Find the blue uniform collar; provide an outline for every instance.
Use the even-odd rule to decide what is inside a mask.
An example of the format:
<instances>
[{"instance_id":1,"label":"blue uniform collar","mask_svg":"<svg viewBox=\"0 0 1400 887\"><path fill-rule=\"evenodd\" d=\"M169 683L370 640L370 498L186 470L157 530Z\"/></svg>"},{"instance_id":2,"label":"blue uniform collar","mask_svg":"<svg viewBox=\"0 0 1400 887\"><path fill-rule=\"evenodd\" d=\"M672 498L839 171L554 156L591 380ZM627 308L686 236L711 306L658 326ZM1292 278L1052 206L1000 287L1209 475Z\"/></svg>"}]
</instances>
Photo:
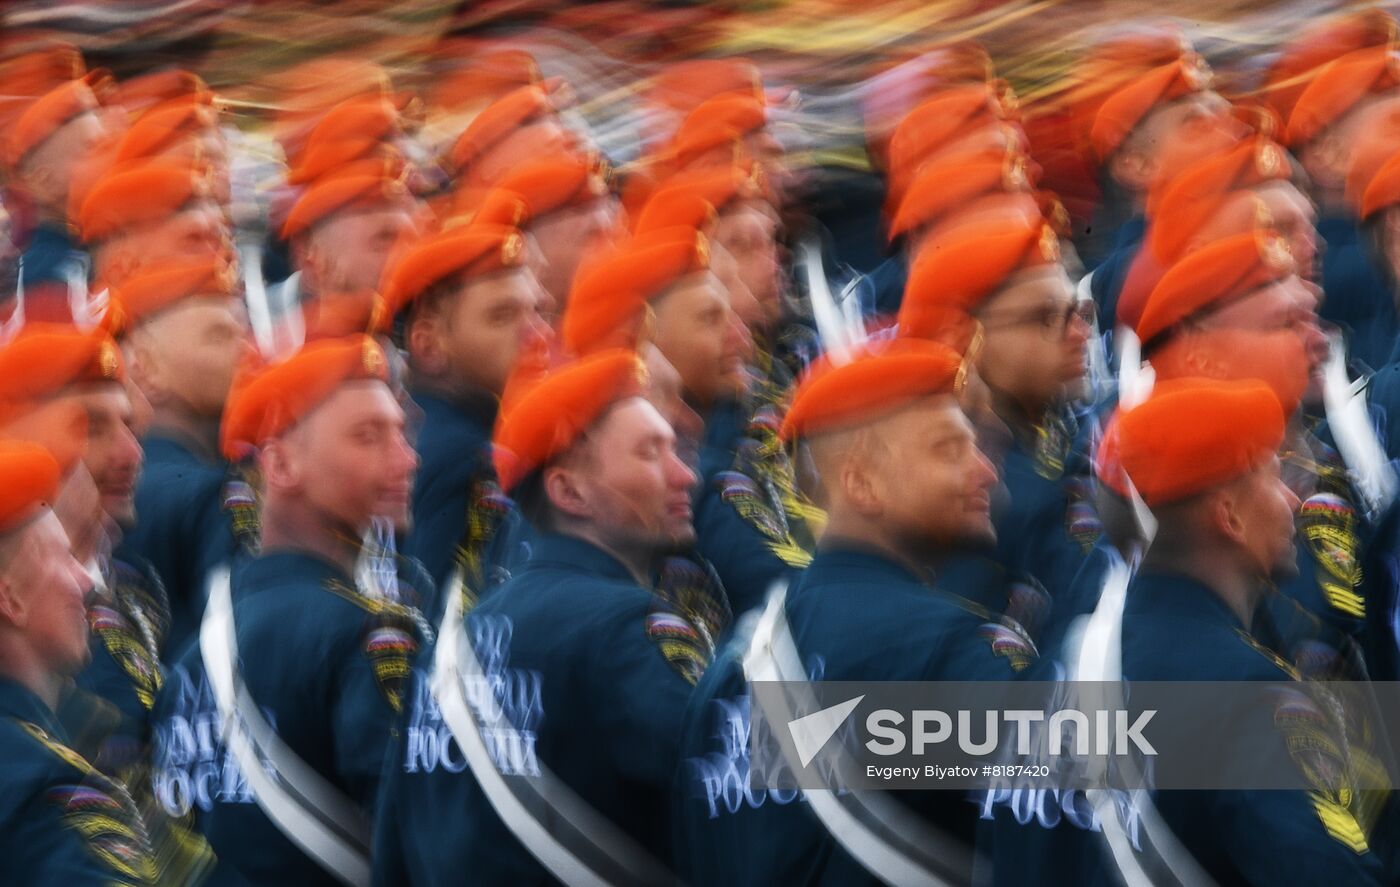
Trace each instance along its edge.
<instances>
[{"instance_id":1,"label":"blue uniform collar","mask_svg":"<svg viewBox=\"0 0 1400 887\"><path fill-rule=\"evenodd\" d=\"M423 411L426 419L449 423L465 421L479 434L489 437L494 426L499 407L498 398L486 392L481 392L462 398L450 399L440 394L418 388L411 390L411 397Z\"/></svg>"},{"instance_id":2,"label":"blue uniform collar","mask_svg":"<svg viewBox=\"0 0 1400 887\"><path fill-rule=\"evenodd\" d=\"M1145 217L1139 213L1132 216L1121 224L1115 235L1114 242L1114 249L1130 249L1141 243L1145 235L1146 221Z\"/></svg>"},{"instance_id":3,"label":"blue uniform collar","mask_svg":"<svg viewBox=\"0 0 1400 887\"><path fill-rule=\"evenodd\" d=\"M68 742L67 737L55 715L41 699L31 691L18 683L5 678L0 678L0 716L9 717L35 724L59 742Z\"/></svg>"},{"instance_id":4,"label":"blue uniform collar","mask_svg":"<svg viewBox=\"0 0 1400 887\"><path fill-rule=\"evenodd\" d=\"M190 462L205 465L213 464L218 465L222 460L211 463L209 459L201 456L197 449L184 435L164 429L150 429L141 440L148 461L153 461L176 462Z\"/></svg>"},{"instance_id":5,"label":"blue uniform collar","mask_svg":"<svg viewBox=\"0 0 1400 887\"><path fill-rule=\"evenodd\" d=\"M540 536L532 546L531 556L524 569L528 571L536 568L565 566L596 574L603 578L621 580L635 583L635 579L630 570L613 556L590 542L577 537L554 533L547 533Z\"/></svg>"},{"instance_id":6,"label":"blue uniform collar","mask_svg":"<svg viewBox=\"0 0 1400 887\"><path fill-rule=\"evenodd\" d=\"M1162 571L1143 571L1136 576L1128 593L1128 609L1140 612L1168 612L1172 615L1192 618L1203 622L1227 625L1243 631L1248 630L1225 602L1211 589L1194 578L1181 574Z\"/></svg>"},{"instance_id":7,"label":"blue uniform collar","mask_svg":"<svg viewBox=\"0 0 1400 887\"><path fill-rule=\"evenodd\" d=\"M337 566L311 553L294 549L276 549L244 562L239 575L238 589L253 593L270 588L291 585L322 585L328 582L337 582L354 589L354 579Z\"/></svg>"},{"instance_id":8,"label":"blue uniform collar","mask_svg":"<svg viewBox=\"0 0 1400 887\"><path fill-rule=\"evenodd\" d=\"M831 540L822 544L804 574L804 585L882 582L930 586L929 577L922 578L888 556L845 540Z\"/></svg>"},{"instance_id":9,"label":"blue uniform collar","mask_svg":"<svg viewBox=\"0 0 1400 887\"><path fill-rule=\"evenodd\" d=\"M1345 215L1323 215L1317 220L1316 227L1319 236L1326 244L1329 249L1335 249L1342 246L1355 243L1359 238L1359 232L1355 219Z\"/></svg>"}]
</instances>

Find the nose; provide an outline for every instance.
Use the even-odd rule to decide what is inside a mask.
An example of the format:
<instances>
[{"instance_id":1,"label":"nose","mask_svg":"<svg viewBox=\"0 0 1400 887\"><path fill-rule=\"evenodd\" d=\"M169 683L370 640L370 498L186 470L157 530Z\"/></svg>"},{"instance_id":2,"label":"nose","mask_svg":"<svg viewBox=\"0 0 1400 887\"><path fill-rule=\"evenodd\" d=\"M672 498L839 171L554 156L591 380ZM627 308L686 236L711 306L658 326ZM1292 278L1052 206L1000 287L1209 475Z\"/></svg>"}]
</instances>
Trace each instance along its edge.
<instances>
[{"instance_id":1,"label":"nose","mask_svg":"<svg viewBox=\"0 0 1400 887\"><path fill-rule=\"evenodd\" d=\"M124 423L120 427L119 433L121 437L123 463L139 465L143 461L144 455L143 447L130 426Z\"/></svg>"},{"instance_id":2,"label":"nose","mask_svg":"<svg viewBox=\"0 0 1400 887\"><path fill-rule=\"evenodd\" d=\"M408 474L416 473L420 460L416 451L411 445L407 436L400 430L396 435L395 443L400 466Z\"/></svg>"},{"instance_id":3,"label":"nose","mask_svg":"<svg viewBox=\"0 0 1400 887\"><path fill-rule=\"evenodd\" d=\"M975 450L976 468L974 475L979 490L989 489L995 485L998 479L996 470L992 462L982 450L979 448Z\"/></svg>"},{"instance_id":4,"label":"nose","mask_svg":"<svg viewBox=\"0 0 1400 887\"><path fill-rule=\"evenodd\" d=\"M698 479L697 475L680 457L673 447L668 453L669 482L673 488L689 490L694 487Z\"/></svg>"}]
</instances>

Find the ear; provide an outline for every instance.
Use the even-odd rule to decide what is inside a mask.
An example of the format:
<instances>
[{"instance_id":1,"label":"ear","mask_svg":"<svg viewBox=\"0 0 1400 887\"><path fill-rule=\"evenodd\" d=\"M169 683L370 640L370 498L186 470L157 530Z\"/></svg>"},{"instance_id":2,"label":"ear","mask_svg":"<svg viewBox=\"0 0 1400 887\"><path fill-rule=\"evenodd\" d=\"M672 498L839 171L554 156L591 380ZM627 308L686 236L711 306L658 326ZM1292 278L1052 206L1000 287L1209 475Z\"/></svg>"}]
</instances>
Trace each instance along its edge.
<instances>
[{"instance_id":1,"label":"ear","mask_svg":"<svg viewBox=\"0 0 1400 887\"><path fill-rule=\"evenodd\" d=\"M1239 511L1239 502L1232 487L1227 487L1214 495L1210 506L1211 528L1224 538L1238 545L1242 545L1246 542L1244 521Z\"/></svg>"},{"instance_id":2,"label":"ear","mask_svg":"<svg viewBox=\"0 0 1400 887\"><path fill-rule=\"evenodd\" d=\"M445 326L442 306L425 307L415 306L412 310L405 337L407 348L415 370L422 375L435 378L443 377L449 369L446 351L443 345Z\"/></svg>"},{"instance_id":3,"label":"ear","mask_svg":"<svg viewBox=\"0 0 1400 887\"><path fill-rule=\"evenodd\" d=\"M861 459L854 458L844 458L838 472L842 492L847 501L861 514L867 517L877 517L884 512L883 488L880 483L867 468Z\"/></svg>"},{"instance_id":4,"label":"ear","mask_svg":"<svg viewBox=\"0 0 1400 887\"><path fill-rule=\"evenodd\" d=\"M0 573L0 619L18 628L23 628L27 624L29 612L29 604L18 585L12 581L8 573Z\"/></svg>"},{"instance_id":5,"label":"ear","mask_svg":"<svg viewBox=\"0 0 1400 887\"><path fill-rule=\"evenodd\" d=\"M586 494L580 487L573 473L569 469L559 466L547 468L542 478L544 491L551 505L559 511L571 517L585 519L592 516L593 510Z\"/></svg>"},{"instance_id":6,"label":"ear","mask_svg":"<svg viewBox=\"0 0 1400 887\"><path fill-rule=\"evenodd\" d=\"M148 330L136 330L129 337L123 349L123 356L128 374L149 402L154 405L163 404L168 388L165 379L165 369L156 350L152 348Z\"/></svg>"},{"instance_id":7,"label":"ear","mask_svg":"<svg viewBox=\"0 0 1400 887\"><path fill-rule=\"evenodd\" d=\"M258 454L258 462L265 485L268 489L295 490L301 485L301 470L297 456L293 449L285 439L274 439L267 442Z\"/></svg>"}]
</instances>

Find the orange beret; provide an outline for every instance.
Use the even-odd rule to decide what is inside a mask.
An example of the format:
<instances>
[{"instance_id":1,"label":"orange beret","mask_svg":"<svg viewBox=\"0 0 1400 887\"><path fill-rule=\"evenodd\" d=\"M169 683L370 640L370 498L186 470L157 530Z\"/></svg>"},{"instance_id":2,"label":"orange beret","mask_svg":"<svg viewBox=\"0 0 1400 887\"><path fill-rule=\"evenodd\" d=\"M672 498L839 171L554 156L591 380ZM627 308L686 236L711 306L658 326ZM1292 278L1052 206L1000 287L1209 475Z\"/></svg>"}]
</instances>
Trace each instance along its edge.
<instances>
[{"instance_id":1,"label":"orange beret","mask_svg":"<svg viewBox=\"0 0 1400 887\"><path fill-rule=\"evenodd\" d=\"M1115 92L1099 106L1090 131L1091 144L1100 161L1106 161L1149 114L1157 106L1209 88L1211 77L1210 69L1201 56L1186 52L1179 60L1145 72Z\"/></svg>"},{"instance_id":2,"label":"orange beret","mask_svg":"<svg viewBox=\"0 0 1400 887\"><path fill-rule=\"evenodd\" d=\"M304 320L305 342L343 337L363 333L388 332L392 324L385 300L374 291L360 292L341 292L320 294L303 302L301 308Z\"/></svg>"},{"instance_id":3,"label":"orange beret","mask_svg":"<svg viewBox=\"0 0 1400 887\"><path fill-rule=\"evenodd\" d=\"M581 156L566 152L560 152L555 155L527 163L512 170L496 183L496 187L517 194L523 202L524 216L513 224L524 226L530 221L567 207L584 204L607 194L608 166L599 155ZM501 215L493 209L493 215Z\"/></svg>"},{"instance_id":4,"label":"orange beret","mask_svg":"<svg viewBox=\"0 0 1400 887\"><path fill-rule=\"evenodd\" d=\"M135 121L119 142L114 160L119 163L155 156L177 144L187 137L193 137L217 126L217 111L213 105L190 100L172 102L150 110Z\"/></svg>"},{"instance_id":5,"label":"orange beret","mask_svg":"<svg viewBox=\"0 0 1400 887\"><path fill-rule=\"evenodd\" d=\"M1378 46L1355 51L1337 60L1320 71L1299 97L1288 120L1286 136L1287 145L1296 149L1309 142L1369 96L1395 89L1400 83L1400 64L1390 46Z\"/></svg>"},{"instance_id":6,"label":"orange beret","mask_svg":"<svg viewBox=\"0 0 1400 887\"><path fill-rule=\"evenodd\" d=\"M716 215L734 200L763 199L765 195L762 165L753 163L746 166L742 164L683 172L671 176L650 196L635 220L634 231L638 233L672 227L706 228Z\"/></svg>"},{"instance_id":7,"label":"orange beret","mask_svg":"<svg viewBox=\"0 0 1400 887\"><path fill-rule=\"evenodd\" d=\"M399 113L395 106L383 96L372 95L353 98L336 105L313 127L303 143L287 158L290 169L286 180L293 184L306 184L337 170L346 164L373 154L379 146L397 134L399 126Z\"/></svg>"},{"instance_id":8,"label":"orange beret","mask_svg":"<svg viewBox=\"0 0 1400 887\"><path fill-rule=\"evenodd\" d=\"M1185 256L1166 272L1148 298L1136 328L1137 335L1145 345L1150 344L1182 321L1208 308L1218 307L1297 272L1287 241L1272 229L1260 229L1255 232L1229 237L1203 247Z\"/></svg>"},{"instance_id":9,"label":"orange beret","mask_svg":"<svg viewBox=\"0 0 1400 887\"><path fill-rule=\"evenodd\" d=\"M500 47L481 49L471 41L446 41L441 48L442 53L453 61L461 59L465 62L461 67L435 77L427 87L426 99L429 105L436 108L458 108L482 99L494 99L516 88L541 84L542 76L535 58L528 51Z\"/></svg>"},{"instance_id":10,"label":"orange beret","mask_svg":"<svg viewBox=\"0 0 1400 887\"><path fill-rule=\"evenodd\" d=\"M611 349L567 363L543 375L527 387L517 382L511 386L513 394L504 400L494 434L494 461L501 488L509 492L526 477L563 453L617 401L643 394L647 383L647 374L644 364L632 350Z\"/></svg>"},{"instance_id":11,"label":"orange beret","mask_svg":"<svg viewBox=\"0 0 1400 887\"><path fill-rule=\"evenodd\" d=\"M272 364L262 364L255 360L241 369L227 400L221 428L221 449L229 459L239 459L268 440L282 435L328 399L341 385L358 380L387 380L387 363L383 350L374 339L365 334L336 339L325 339L307 344L286 360Z\"/></svg>"},{"instance_id":12,"label":"orange beret","mask_svg":"<svg viewBox=\"0 0 1400 887\"><path fill-rule=\"evenodd\" d=\"M990 194L1031 191L1031 183L1025 158L1017 153L1010 153L997 161L979 160L973 162L940 164L923 170L912 180L889 227L891 241L915 228L933 224L953 212L966 207L968 203Z\"/></svg>"},{"instance_id":13,"label":"orange beret","mask_svg":"<svg viewBox=\"0 0 1400 887\"><path fill-rule=\"evenodd\" d=\"M78 219L83 240L89 243L104 239L127 229L163 219L177 212L192 200L209 197L212 192L208 169L188 162L152 161L125 165L114 168L96 182L83 202Z\"/></svg>"},{"instance_id":14,"label":"orange beret","mask_svg":"<svg viewBox=\"0 0 1400 887\"><path fill-rule=\"evenodd\" d=\"M23 328L12 341L0 348L0 401L11 404L39 401L56 395L69 386L92 383L125 381L124 369L119 350L109 334L100 330L86 332L69 325L54 323L32 323Z\"/></svg>"},{"instance_id":15,"label":"orange beret","mask_svg":"<svg viewBox=\"0 0 1400 887\"><path fill-rule=\"evenodd\" d=\"M58 462L50 451L36 443L8 440L0 442L0 533L8 533L22 526L54 502L59 489L62 473Z\"/></svg>"},{"instance_id":16,"label":"orange beret","mask_svg":"<svg viewBox=\"0 0 1400 887\"><path fill-rule=\"evenodd\" d=\"M1041 220L997 219L971 222L953 229L947 236L933 240L919 252L912 265L898 319L901 334L921 338L931 338L938 334L951 313L972 314L981 302L998 290L1005 280L1020 270L1059 262L1059 239L1053 229Z\"/></svg>"},{"instance_id":17,"label":"orange beret","mask_svg":"<svg viewBox=\"0 0 1400 887\"><path fill-rule=\"evenodd\" d=\"M685 166L697 157L712 149L730 144L764 127L767 121L766 107L762 97L740 94L727 94L706 100L692 111L677 130L671 145L671 153L678 165Z\"/></svg>"},{"instance_id":18,"label":"orange beret","mask_svg":"<svg viewBox=\"0 0 1400 887\"><path fill-rule=\"evenodd\" d=\"M498 99L477 115L458 138L449 153L448 159L452 168L461 171L513 131L537 119L554 114L554 109L547 92L539 86L526 86L514 90Z\"/></svg>"},{"instance_id":19,"label":"orange beret","mask_svg":"<svg viewBox=\"0 0 1400 887\"><path fill-rule=\"evenodd\" d=\"M233 266L225 256L211 254L205 256L183 257L165 260L143 269L113 289L112 297L121 307L125 325L134 326L145 321L182 300L194 297L232 297L237 292L238 280Z\"/></svg>"},{"instance_id":20,"label":"orange beret","mask_svg":"<svg viewBox=\"0 0 1400 887\"><path fill-rule=\"evenodd\" d=\"M11 125L4 146L4 162L12 168L18 167L24 159L65 125L83 113L93 111L101 106L97 92L110 80L104 72L97 71L55 87L29 104Z\"/></svg>"},{"instance_id":21,"label":"orange beret","mask_svg":"<svg viewBox=\"0 0 1400 887\"><path fill-rule=\"evenodd\" d=\"M1364 210L1365 196L1368 188L1380 171L1400 148L1400 112L1389 112L1382 119L1371 121L1366 130L1359 134L1351 152L1350 167L1347 173L1344 198L1361 219L1370 214Z\"/></svg>"},{"instance_id":22,"label":"orange beret","mask_svg":"<svg viewBox=\"0 0 1400 887\"><path fill-rule=\"evenodd\" d=\"M35 98L64 83L83 78L86 73L86 66L79 50L73 45L66 43L55 43L48 46L19 54L0 61L0 83L4 83L7 96Z\"/></svg>"},{"instance_id":23,"label":"orange beret","mask_svg":"<svg viewBox=\"0 0 1400 887\"><path fill-rule=\"evenodd\" d=\"M1380 168L1364 191L1360 207L1361 215L1363 219L1400 202L1400 152L1397 152Z\"/></svg>"},{"instance_id":24,"label":"orange beret","mask_svg":"<svg viewBox=\"0 0 1400 887\"><path fill-rule=\"evenodd\" d=\"M334 173L319 178L305 189L292 206L282 227L282 237L289 240L310 229L333 214L345 210L374 207L398 203L408 198L408 190L405 183L406 171L398 158L381 158L351 164Z\"/></svg>"},{"instance_id":25,"label":"orange beret","mask_svg":"<svg viewBox=\"0 0 1400 887\"><path fill-rule=\"evenodd\" d=\"M1259 468L1275 455L1284 437L1285 416L1273 391L1259 380L1222 381L1193 378L1160 382L1146 401L1118 416L1117 445L1119 463L1146 504L1151 507L1167 504L1208 490Z\"/></svg>"},{"instance_id":26,"label":"orange beret","mask_svg":"<svg viewBox=\"0 0 1400 887\"><path fill-rule=\"evenodd\" d=\"M707 100L720 96L733 94L763 99L762 74L752 62L741 58L719 58L715 59L692 59L669 64L651 80L646 96L651 102L668 107L679 113L688 114Z\"/></svg>"},{"instance_id":27,"label":"orange beret","mask_svg":"<svg viewBox=\"0 0 1400 887\"><path fill-rule=\"evenodd\" d=\"M1273 181L1287 180L1292 172L1283 149L1267 137L1258 136L1244 141L1227 151L1204 158L1189 167L1156 192L1156 201L1149 200L1152 224L1146 240L1155 258L1166 264L1176 262L1191 239L1236 193Z\"/></svg>"},{"instance_id":28,"label":"orange beret","mask_svg":"<svg viewBox=\"0 0 1400 887\"><path fill-rule=\"evenodd\" d=\"M523 262L524 241L518 229L509 226L481 223L450 230L426 238L405 252L387 275L384 297L389 316L395 316L414 300L440 281L459 276L476 277L519 266Z\"/></svg>"},{"instance_id":29,"label":"orange beret","mask_svg":"<svg viewBox=\"0 0 1400 887\"><path fill-rule=\"evenodd\" d=\"M1281 48L1277 57L1265 74L1263 91L1272 108L1285 120L1289 117L1299 97L1318 71L1333 61L1351 52L1369 47L1387 45L1394 41L1396 29L1395 18L1377 7L1350 13L1328 17L1306 28Z\"/></svg>"},{"instance_id":30,"label":"orange beret","mask_svg":"<svg viewBox=\"0 0 1400 887\"><path fill-rule=\"evenodd\" d=\"M182 103L186 102L212 107L215 96L202 78L190 71L179 69L167 69L136 76L120 82L114 87L111 102L124 108L131 114L138 114L172 102Z\"/></svg>"},{"instance_id":31,"label":"orange beret","mask_svg":"<svg viewBox=\"0 0 1400 887\"><path fill-rule=\"evenodd\" d=\"M494 187L487 190L463 187L454 192L448 214L441 224L442 230L448 230L471 224L501 225L516 228L524 227L530 217L530 208L525 197L518 192L501 187Z\"/></svg>"},{"instance_id":32,"label":"orange beret","mask_svg":"<svg viewBox=\"0 0 1400 887\"><path fill-rule=\"evenodd\" d=\"M944 344L916 339L898 338L867 345L849 361L837 363L826 356L815 363L798 384L780 429L782 440L813 435L866 422L894 411L918 399L935 395L960 393L965 374L963 356Z\"/></svg>"},{"instance_id":33,"label":"orange beret","mask_svg":"<svg viewBox=\"0 0 1400 887\"><path fill-rule=\"evenodd\" d=\"M611 256L584 266L575 277L560 325L560 335L566 352L581 355L610 344L608 338L640 315L649 301L665 292L671 285L686 276L709 267L709 250L707 238L693 228L673 227L637 235Z\"/></svg>"},{"instance_id":34,"label":"orange beret","mask_svg":"<svg viewBox=\"0 0 1400 887\"><path fill-rule=\"evenodd\" d=\"M944 91L911 111L894 130L889 143L889 163L892 176L907 177L914 174L923 160L982 125L995 125L1007 119L1009 114L990 85L977 84L955 87Z\"/></svg>"}]
</instances>

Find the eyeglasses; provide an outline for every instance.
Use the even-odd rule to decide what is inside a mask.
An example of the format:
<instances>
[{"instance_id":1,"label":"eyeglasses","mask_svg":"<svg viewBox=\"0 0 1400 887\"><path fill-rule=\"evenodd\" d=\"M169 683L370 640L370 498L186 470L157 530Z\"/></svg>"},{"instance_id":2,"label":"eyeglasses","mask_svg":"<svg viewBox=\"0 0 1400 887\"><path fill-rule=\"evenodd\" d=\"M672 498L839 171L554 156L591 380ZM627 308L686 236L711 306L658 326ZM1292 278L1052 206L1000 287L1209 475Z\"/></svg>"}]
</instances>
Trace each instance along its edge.
<instances>
[{"instance_id":1,"label":"eyeglasses","mask_svg":"<svg viewBox=\"0 0 1400 887\"><path fill-rule=\"evenodd\" d=\"M1064 305L1045 305L1039 308L999 319L994 316L982 318L984 327L989 329L1039 325L1046 340L1059 341L1064 338L1074 318L1079 318L1087 329L1092 329L1096 316L1096 308L1094 302L1087 300L1077 300Z\"/></svg>"}]
</instances>

